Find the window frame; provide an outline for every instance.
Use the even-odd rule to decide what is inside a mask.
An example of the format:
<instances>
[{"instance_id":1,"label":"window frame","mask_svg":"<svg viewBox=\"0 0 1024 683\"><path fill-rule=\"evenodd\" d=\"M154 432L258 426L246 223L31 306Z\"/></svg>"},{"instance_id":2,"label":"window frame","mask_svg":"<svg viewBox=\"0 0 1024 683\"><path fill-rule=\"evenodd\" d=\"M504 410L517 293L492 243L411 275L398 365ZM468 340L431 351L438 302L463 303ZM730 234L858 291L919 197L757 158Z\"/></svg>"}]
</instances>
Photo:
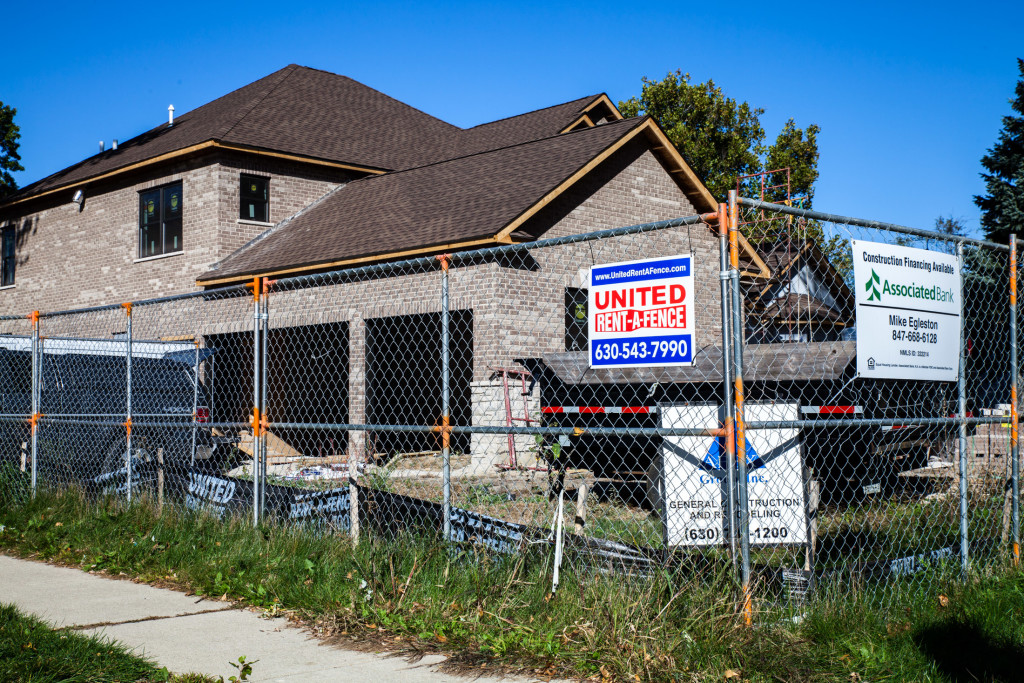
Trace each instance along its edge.
<instances>
[{"instance_id":1,"label":"window frame","mask_svg":"<svg viewBox=\"0 0 1024 683\"><path fill-rule=\"evenodd\" d=\"M577 287L565 287L564 325L565 329L564 344L566 352L579 351L587 351L589 347L589 330L587 316L589 316L589 288ZM585 316L581 321L576 315L576 305L584 305Z\"/></svg>"},{"instance_id":2,"label":"window frame","mask_svg":"<svg viewBox=\"0 0 1024 683\"><path fill-rule=\"evenodd\" d=\"M238 220L250 221L262 223L270 223L270 191L271 177L259 175L252 173L240 173L239 178L239 213ZM265 196L261 199L251 194L248 195L244 190L247 182L253 180L265 182ZM263 205L263 218L255 217L251 217L243 213L245 208L250 205L259 203L261 201ZM257 201L249 201L254 198Z\"/></svg>"},{"instance_id":3,"label":"window frame","mask_svg":"<svg viewBox=\"0 0 1024 683\"><path fill-rule=\"evenodd\" d=\"M184 189L182 180L177 180L160 186L139 190L137 242L138 242L137 254L138 260L143 260L182 253L184 249ZM168 220L165 214L167 194L175 188L179 188L180 206L178 218L170 220L179 222L178 231L179 244L177 249L167 249L166 244L168 240L167 229ZM157 218L154 225L144 223L145 210L144 199L156 192ZM147 253L146 242L143 238L144 231L153 228L159 230L159 238L152 253Z\"/></svg>"},{"instance_id":4,"label":"window frame","mask_svg":"<svg viewBox=\"0 0 1024 683\"><path fill-rule=\"evenodd\" d=\"M0 236L0 287L11 287L15 285L16 281L17 250L16 239L16 227L13 225L3 226ZM10 278L7 277L9 271ZM10 251L8 255L8 247Z\"/></svg>"}]
</instances>

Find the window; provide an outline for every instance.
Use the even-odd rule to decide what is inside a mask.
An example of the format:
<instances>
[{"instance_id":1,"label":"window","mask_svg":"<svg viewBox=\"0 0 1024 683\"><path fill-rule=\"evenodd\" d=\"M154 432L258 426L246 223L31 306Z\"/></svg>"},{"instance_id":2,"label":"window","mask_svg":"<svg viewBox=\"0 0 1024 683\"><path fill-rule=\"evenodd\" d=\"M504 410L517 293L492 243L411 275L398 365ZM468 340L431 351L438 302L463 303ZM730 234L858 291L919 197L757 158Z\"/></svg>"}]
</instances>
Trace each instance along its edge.
<instances>
[{"instance_id":1,"label":"window","mask_svg":"<svg viewBox=\"0 0 1024 683\"><path fill-rule=\"evenodd\" d=\"M240 175L240 219L264 222L269 222L269 178L246 175Z\"/></svg>"},{"instance_id":2,"label":"window","mask_svg":"<svg viewBox=\"0 0 1024 683\"><path fill-rule=\"evenodd\" d=\"M16 260L15 237L16 237L15 228L12 226L3 229L2 236L2 247L0 247L0 286L10 286L15 284L15 270Z\"/></svg>"},{"instance_id":3,"label":"window","mask_svg":"<svg viewBox=\"0 0 1024 683\"><path fill-rule=\"evenodd\" d=\"M139 257L143 258L174 253L182 251L182 212L183 206L181 182L140 193L139 246Z\"/></svg>"},{"instance_id":4,"label":"window","mask_svg":"<svg viewBox=\"0 0 1024 683\"><path fill-rule=\"evenodd\" d=\"M565 293L565 351L579 351L588 349L588 323L587 319L588 307L588 290L583 288L566 288Z\"/></svg>"}]
</instances>

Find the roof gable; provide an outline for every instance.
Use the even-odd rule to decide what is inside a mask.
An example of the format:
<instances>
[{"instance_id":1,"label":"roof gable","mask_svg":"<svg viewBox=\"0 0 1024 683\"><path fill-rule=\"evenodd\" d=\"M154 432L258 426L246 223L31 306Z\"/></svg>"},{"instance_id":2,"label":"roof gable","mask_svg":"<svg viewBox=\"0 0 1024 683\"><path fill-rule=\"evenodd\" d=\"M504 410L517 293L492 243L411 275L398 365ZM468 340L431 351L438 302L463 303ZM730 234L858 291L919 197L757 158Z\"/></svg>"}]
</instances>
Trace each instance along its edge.
<instances>
[{"instance_id":1,"label":"roof gable","mask_svg":"<svg viewBox=\"0 0 1024 683\"><path fill-rule=\"evenodd\" d=\"M460 135L459 156L463 156L549 137L572 130L581 119L587 117L587 111L610 101L605 94L590 96L515 116L483 124L464 130ZM602 107L601 112L602 116L614 120L621 120L622 116L613 108L614 114L608 114Z\"/></svg>"},{"instance_id":2,"label":"roof gable","mask_svg":"<svg viewBox=\"0 0 1024 683\"><path fill-rule=\"evenodd\" d=\"M671 145L653 119L646 117L624 120L406 170L357 180L341 187L309 209L279 224L231 255L198 279L200 285L210 286L243 280L255 275L279 276L510 242L519 227L632 140L643 139L700 212L716 206L707 191ZM757 257L744 238L741 242L745 263Z\"/></svg>"},{"instance_id":3,"label":"roof gable","mask_svg":"<svg viewBox=\"0 0 1024 683\"><path fill-rule=\"evenodd\" d=\"M779 308L779 300L789 300L794 296L806 298L807 307L813 299L816 303L814 310L823 314L823 308L836 310L842 316L853 310L854 295L814 240L810 238L798 241L782 239L763 250L763 259L772 273L760 289L748 297L752 310Z\"/></svg>"}]
</instances>

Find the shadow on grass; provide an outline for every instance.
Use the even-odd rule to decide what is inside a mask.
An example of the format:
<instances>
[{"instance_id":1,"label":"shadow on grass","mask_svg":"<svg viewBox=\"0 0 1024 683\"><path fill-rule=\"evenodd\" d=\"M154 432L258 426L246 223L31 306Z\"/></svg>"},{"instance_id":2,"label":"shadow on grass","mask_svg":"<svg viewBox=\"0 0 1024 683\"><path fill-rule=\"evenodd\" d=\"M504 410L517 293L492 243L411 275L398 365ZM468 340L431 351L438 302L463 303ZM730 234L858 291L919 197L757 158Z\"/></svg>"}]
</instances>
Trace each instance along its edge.
<instances>
[{"instance_id":1,"label":"shadow on grass","mask_svg":"<svg viewBox=\"0 0 1024 683\"><path fill-rule=\"evenodd\" d=\"M933 659L939 668L950 680L958 682L999 681L1024 681L1024 646L1004 641L995 640L971 623L947 623L931 626L922 630L915 635L914 640L922 652Z\"/></svg>"}]
</instances>

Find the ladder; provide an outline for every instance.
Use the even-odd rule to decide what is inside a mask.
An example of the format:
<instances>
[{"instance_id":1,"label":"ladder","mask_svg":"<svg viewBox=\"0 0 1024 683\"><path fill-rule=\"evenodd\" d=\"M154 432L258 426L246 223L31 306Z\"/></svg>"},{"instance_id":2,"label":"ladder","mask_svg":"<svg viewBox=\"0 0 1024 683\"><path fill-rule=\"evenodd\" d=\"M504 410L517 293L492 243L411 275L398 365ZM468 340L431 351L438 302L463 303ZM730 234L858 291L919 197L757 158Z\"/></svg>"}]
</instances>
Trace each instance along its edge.
<instances>
[{"instance_id":1,"label":"ladder","mask_svg":"<svg viewBox=\"0 0 1024 683\"><path fill-rule=\"evenodd\" d=\"M523 368L500 367L488 367L494 374L500 374L502 379L506 426L513 427L517 422L527 426L540 421L529 416L528 402L527 379L532 379L531 373ZM521 393L523 408L523 417L514 416L510 388L510 378L517 378L521 383ZM508 470L520 469L517 459L515 440L515 436L511 431L508 435L508 444L509 458L506 463L500 463L496 465L499 469Z\"/></svg>"}]
</instances>

